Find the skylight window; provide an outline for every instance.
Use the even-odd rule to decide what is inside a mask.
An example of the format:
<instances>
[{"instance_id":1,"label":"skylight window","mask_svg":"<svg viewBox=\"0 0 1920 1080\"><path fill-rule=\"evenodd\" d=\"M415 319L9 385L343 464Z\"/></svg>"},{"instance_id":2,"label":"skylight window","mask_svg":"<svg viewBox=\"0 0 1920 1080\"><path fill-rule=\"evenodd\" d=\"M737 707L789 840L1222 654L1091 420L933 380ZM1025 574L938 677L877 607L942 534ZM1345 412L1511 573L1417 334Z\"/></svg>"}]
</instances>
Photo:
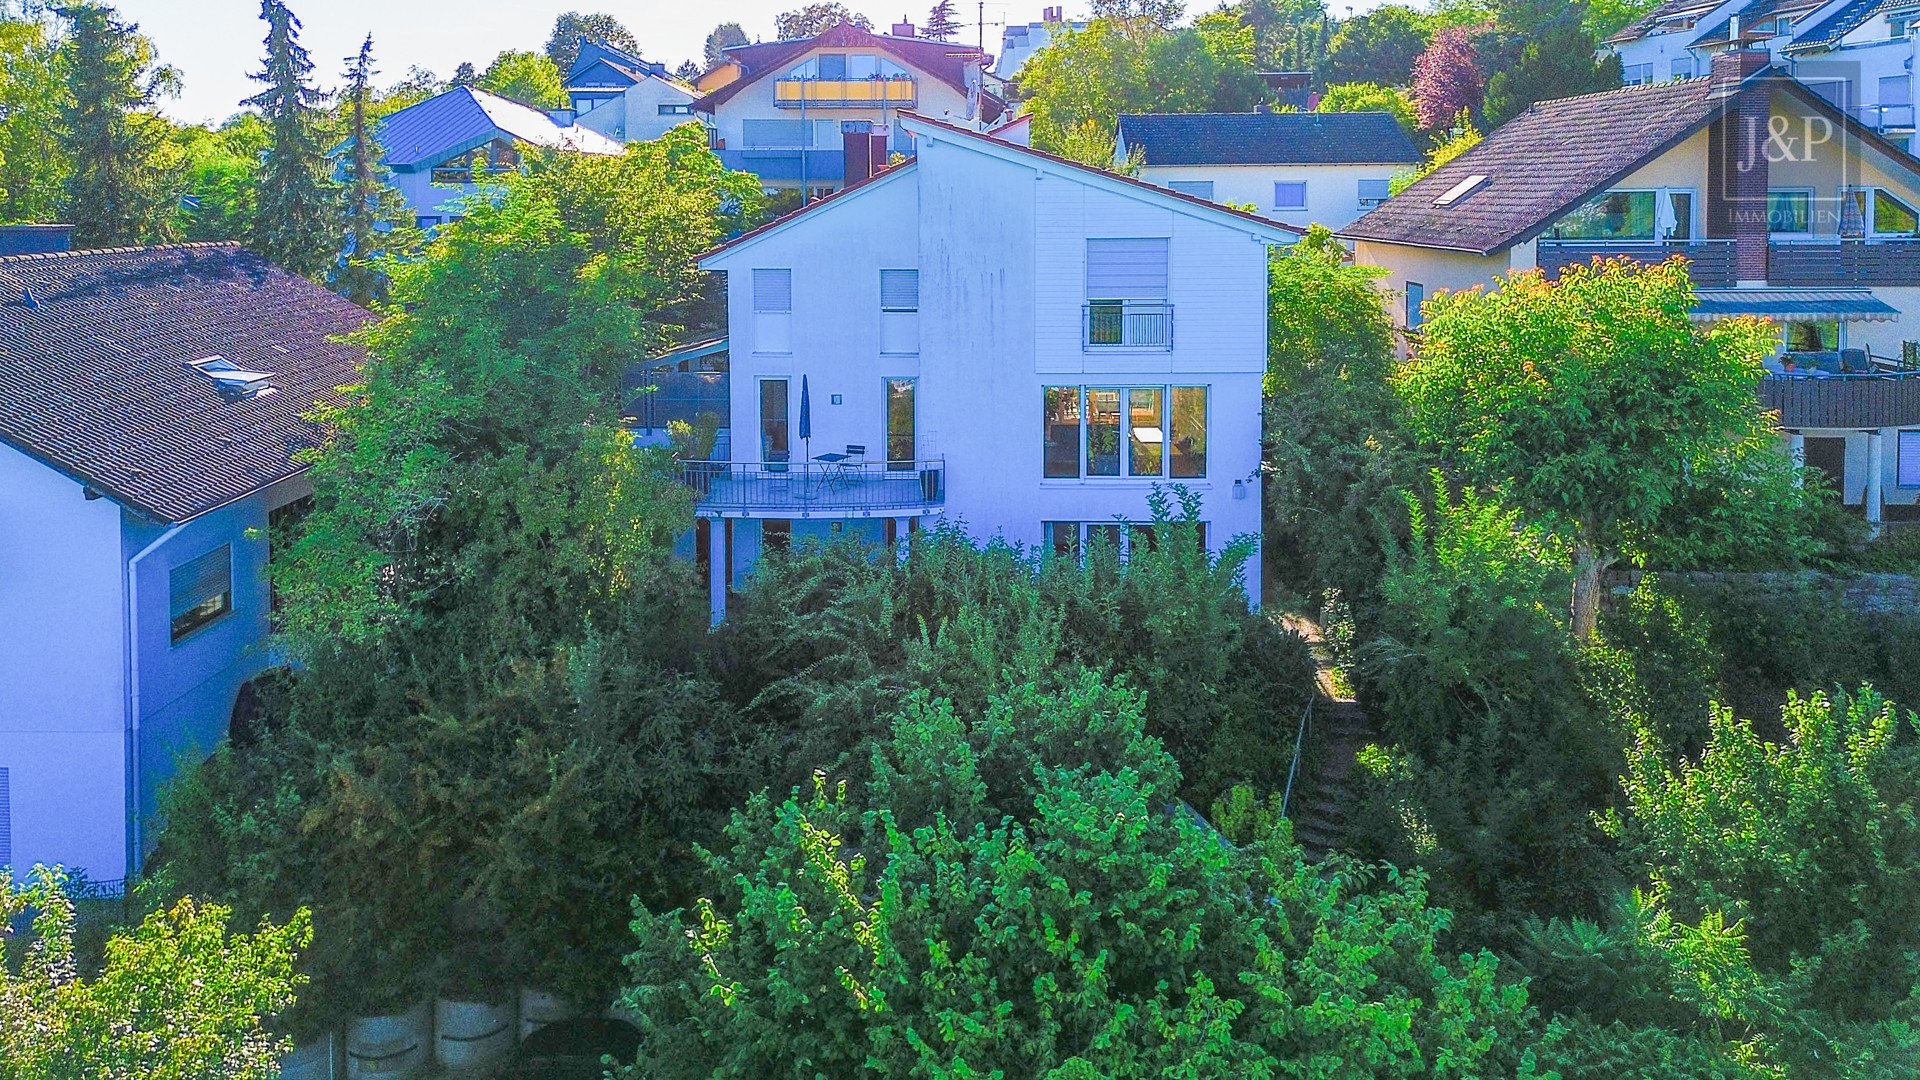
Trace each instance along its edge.
<instances>
[{"instance_id":1,"label":"skylight window","mask_svg":"<svg viewBox=\"0 0 1920 1080\"><path fill-rule=\"evenodd\" d=\"M1488 182L1489 176L1474 174L1461 181L1433 201L1434 207L1449 207L1470 195Z\"/></svg>"},{"instance_id":2,"label":"skylight window","mask_svg":"<svg viewBox=\"0 0 1920 1080\"><path fill-rule=\"evenodd\" d=\"M218 354L187 362L190 366L211 380L222 397L230 401L236 401L272 395L279 391L270 383L275 373L246 370Z\"/></svg>"}]
</instances>

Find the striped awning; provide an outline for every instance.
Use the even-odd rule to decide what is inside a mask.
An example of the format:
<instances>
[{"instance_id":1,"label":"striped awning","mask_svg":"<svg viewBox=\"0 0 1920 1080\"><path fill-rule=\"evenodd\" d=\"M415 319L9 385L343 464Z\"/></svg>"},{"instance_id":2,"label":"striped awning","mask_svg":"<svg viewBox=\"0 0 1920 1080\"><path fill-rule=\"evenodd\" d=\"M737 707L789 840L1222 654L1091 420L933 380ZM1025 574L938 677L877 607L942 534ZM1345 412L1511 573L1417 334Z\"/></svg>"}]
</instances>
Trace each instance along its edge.
<instances>
[{"instance_id":1,"label":"striped awning","mask_svg":"<svg viewBox=\"0 0 1920 1080\"><path fill-rule=\"evenodd\" d=\"M1692 321L1705 322L1739 316L1759 316L1781 321L1898 321L1899 311L1865 289L1753 288L1739 289L1696 289L1696 304L1690 315Z\"/></svg>"}]
</instances>

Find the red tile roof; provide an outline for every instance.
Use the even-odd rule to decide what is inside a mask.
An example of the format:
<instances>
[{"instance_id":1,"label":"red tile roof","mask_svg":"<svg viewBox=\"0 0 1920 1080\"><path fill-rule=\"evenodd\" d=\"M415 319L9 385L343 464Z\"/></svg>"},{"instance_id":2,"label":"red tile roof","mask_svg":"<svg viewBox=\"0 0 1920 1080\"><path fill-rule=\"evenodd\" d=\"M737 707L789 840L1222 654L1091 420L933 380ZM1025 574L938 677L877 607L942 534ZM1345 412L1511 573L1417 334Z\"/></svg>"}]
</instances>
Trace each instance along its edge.
<instances>
[{"instance_id":1,"label":"red tile roof","mask_svg":"<svg viewBox=\"0 0 1920 1080\"><path fill-rule=\"evenodd\" d=\"M783 72L807 52L817 48L862 48L883 52L902 63L940 80L960 93L966 93L966 71L968 60L978 60L983 68L988 57L976 47L928 39L879 35L844 22L813 37L729 47L724 56L742 66L742 77L715 90L695 102L695 108L710 113L719 105L763 78ZM996 120L1007 108L1004 101L983 89L980 96L983 114L988 121Z\"/></svg>"}]
</instances>

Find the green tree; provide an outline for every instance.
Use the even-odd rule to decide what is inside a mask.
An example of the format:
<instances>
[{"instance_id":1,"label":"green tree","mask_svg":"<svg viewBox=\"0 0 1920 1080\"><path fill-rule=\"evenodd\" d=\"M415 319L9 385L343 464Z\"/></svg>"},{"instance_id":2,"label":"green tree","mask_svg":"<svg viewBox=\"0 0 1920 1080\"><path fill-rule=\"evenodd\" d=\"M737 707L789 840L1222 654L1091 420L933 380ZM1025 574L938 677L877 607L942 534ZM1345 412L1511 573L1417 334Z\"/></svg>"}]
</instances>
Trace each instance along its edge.
<instances>
[{"instance_id":1,"label":"green tree","mask_svg":"<svg viewBox=\"0 0 1920 1080\"><path fill-rule=\"evenodd\" d=\"M1768 328L1754 320L1729 320L1703 328L1688 319L1694 296L1684 263L1646 267L1618 260L1569 270L1556 282L1535 271L1511 276L1494 293L1466 292L1429 299L1419 352L1395 377L1414 434L1435 450L1453 480L1505 491L1511 506L1557 530L1568 542L1574 570L1571 631L1580 642L1593 638L1601 576L1611 565L1645 548L1656 530L1673 526L1667 515L1702 477L1754 486L1766 505L1784 505L1792 494L1770 491L1786 474L1744 465L1777 450L1778 430L1753 393L1761 359L1774 348Z\"/></svg>"},{"instance_id":2,"label":"green tree","mask_svg":"<svg viewBox=\"0 0 1920 1080\"><path fill-rule=\"evenodd\" d=\"M1327 87L1315 107L1317 112L1385 112L1391 114L1410 135L1418 131L1415 105L1407 92L1397 87L1368 83L1336 83Z\"/></svg>"},{"instance_id":3,"label":"green tree","mask_svg":"<svg viewBox=\"0 0 1920 1080\"><path fill-rule=\"evenodd\" d=\"M61 51L45 18L0 11L0 222L46 222L56 220L71 166L61 145L59 130L69 91L60 66Z\"/></svg>"},{"instance_id":4,"label":"green tree","mask_svg":"<svg viewBox=\"0 0 1920 1080\"><path fill-rule=\"evenodd\" d=\"M1658 0L1589 0L1582 26L1596 40L1603 40L1652 11L1658 4Z\"/></svg>"},{"instance_id":5,"label":"green tree","mask_svg":"<svg viewBox=\"0 0 1920 1080\"><path fill-rule=\"evenodd\" d=\"M1323 0L1244 0L1228 10L1235 11L1255 31L1257 64L1263 70L1321 71L1324 67L1333 27Z\"/></svg>"},{"instance_id":6,"label":"green tree","mask_svg":"<svg viewBox=\"0 0 1920 1080\"><path fill-rule=\"evenodd\" d=\"M510 51L501 52L479 78L476 85L495 94L543 110L565 107L568 99L564 86L562 72L545 53Z\"/></svg>"},{"instance_id":7,"label":"green tree","mask_svg":"<svg viewBox=\"0 0 1920 1080\"><path fill-rule=\"evenodd\" d=\"M171 139L183 164L183 187L186 195L179 228L184 239L194 241L247 240L256 219L257 166L268 145L269 133L257 114L243 111L217 129L195 126L176 129Z\"/></svg>"},{"instance_id":8,"label":"green tree","mask_svg":"<svg viewBox=\"0 0 1920 1080\"><path fill-rule=\"evenodd\" d=\"M314 65L298 39L301 24L281 0L262 0L261 19L268 24L267 55L263 69L249 77L268 88L243 103L258 108L269 133L268 145L260 162L256 192L256 217L250 238L253 251L302 276L318 276L326 266L332 250L334 191L323 146L324 94L308 83Z\"/></svg>"},{"instance_id":9,"label":"green tree","mask_svg":"<svg viewBox=\"0 0 1920 1080\"><path fill-rule=\"evenodd\" d=\"M60 214L75 225L74 242L78 247L103 247L172 240L177 179L165 166L161 149L169 133L165 122L147 110L178 77L171 69L152 67L152 45L137 33L137 26L121 22L111 7L83 5L60 9L70 26L58 60L66 80L66 93L57 130L62 156L72 163Z\"/></svg>"},{"instance_id":10,"label":"green tree","mask_svg":"<svg viewBox=\"0 0 1920 1080\"><path fill-rule=\"evenodd\" d=\"M703 55L706 69L711 70L725 61L724 50L730 46L747 44L749 40L743 28L736 21L721 24L709 33L705 41Z\"/></svg>"},{"instance_id":11,"label":"green tree","mask_svg":"<svg viewBox=\"0 0 1920 1080\"><path fill-rule=\"evenodd\" d=\"M1457 117L1454 131L1427 152L1425 161L1417 167L1396 172L1389 180L1390 193L1395 195L1480 143L1484 137L1472 122L1465 109Z\"/></svg>"},{"instance_id":12,"label":"green tree","mask_svg":"<svg viewBox=\"0 0 1920 1080\"><path fill-rule=\"evenodd\" d=\"M925 37L935 40L951 41L961 27L957 20L954 0L938 0L930 10L925 27L922 32Z\"/></svg>"},{"instance_id":13,"label":"green tree","mask_svg":"<svg viewBox=\"0 0 1920 1080\"><path fill-rule=\"evenodd\" d=\"M1325 84L1371 83L1394 87L1406 86L1410 81L1414 62L1432 40L1426 15L1404 6L1389 3L1342 22L1331 38L1325 63L1320 75Z\"/></svg>"},{"instance_id":14,"label":"green tree","mask_svg":"<svg viewBox=\"0 0 1920 1080\"><path fill-rule=\"evenodd\" d=\"M276 1056L291 1047L266 1029L292 1002L301 979L293 972L294 953L310 944L312 933L304 911L279 926L263 922L254 934L228 933L229 910L184 899L107 941L104 966L96 974L78 971L74 953L74 909L60 872L37 866L23 887L17 887L8 870L0 867L0 925L32 923L30 934L7 941L8 964L0 965L0 1075L10 1080L63 1080L74 1077L151 1077L162 1080L269 1080L280 1072Z\"/></svg>"},{"instance_id":15,"label":"green tree","mask_svg":"<svg viewBox=\"0 0 1920 1080\"><path fill-rule=\"evenodd\" d=\"M610 47L630 55L637 55L640 47L633 35L619 20L610 14L598 13L584 15L570 10L556 17L553 29L545 48L545 54L559 72L565 73L571 69L577 57L582 39L596 44Z\"/></svg>"},{"instance_id":16,"label":"green tree","mask_svg":"<svg viewBox=\"0 0 1920 1080\"><path fill-rule=\"evenodd\" d=\"M1148 20L1094 19L1084 31L1061 27L1050 47L1035 55L1022 69L1018 83L1034 120L1034 145L1101 167L1112 166L1117 116L1124 112L1249 111L1265 97L1266 88L1254 70L1254 36L1251 28L1234 15L1218 12L1200 16L1193 27L1169 31Z\"/></svg>"},{"instance_id":17,"label":"green tree","mask_svg":"<svg viewBox=\"0 0 1920 1080\"><path fill-rule=\"evenodd\" d=\"M810 38L843 23L849 23L863 30L872 30L872 23L866 16L850 11L844 4L836 2L818 2L778 15L776 19L776 37L781 40Z\"/></svg>"},{"instance_id":18,"label":"green tree","mask_svg":"<svg viewBox=\"0 0 1920 1080\"><path fill-rule=\"evenodd\" d=\"M707 860L706 895L689 911L639 915L628 1005L639 1013L645 1041L631 1076L704 1078L791 1075L1115 1077L1279 1075L1290 1063L1326 1076L1532 1075L1524 1056L1525 990L1499 982L1491 953L1442 962L1435 944L1447 917L1427 904L1420 878L1335 860L1318 868L1303 863L1284 824L1258 831L1237 848L1172 801L1181 784L1178 766L1145 731L1139 695L1092 673L1062 673L1054 689L1018 685L974 709L915 695L891 719L891 737L873 753L872 782L860 790L817 773L811 793L751 799Z\"/></svg>"},{"instance_id":19,"label":"green tree","mask_svg":"<svg viewBox=\"0 0 1920 1080\"><path fill-rule=\"evenodd\" d=\"M386 298L389 260L419 248L423 238L412 222L412 214L399 192L390 184L375 130L368 117L372 74L372 37L370 33L345 73L349 113L342 210L345 244L332 269L330 287L357 303L367 305Z\"/></svg>"},{"instance_id":20,"label":"green tree","mask_svg":"<svg viewBox=\"0 0 1920 1080\"><path fill-rule=\"evenodd\" d=\"M1506 122L1537 101L1615 89L1621 85L1623 69L1619 55L1610 53L1597 59L1595 36L1582 25L1584 3L1567 4L1563 12L1524 31L1524 43L1508 62L1500 50L1489 56L1491 75L1487 82L1484 107L1486 119L1490 129ZM1508 37L1507 50L1519 37Z\"/></svg>"}]
</instances>

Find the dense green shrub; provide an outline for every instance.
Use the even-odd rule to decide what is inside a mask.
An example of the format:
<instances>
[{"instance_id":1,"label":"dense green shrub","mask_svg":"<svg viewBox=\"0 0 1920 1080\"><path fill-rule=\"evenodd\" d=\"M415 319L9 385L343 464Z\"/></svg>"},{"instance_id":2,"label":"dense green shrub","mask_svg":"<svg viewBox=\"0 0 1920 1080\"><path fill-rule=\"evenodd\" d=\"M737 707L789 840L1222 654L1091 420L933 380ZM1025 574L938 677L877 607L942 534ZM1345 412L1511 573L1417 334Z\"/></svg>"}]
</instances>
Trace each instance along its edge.
<instances>
[{"instance_id":1,"label":"dense green shrub","mask_svg":"<svg viewBox=\"0 0 1920 1080\"><path fill-rule=\"evenodd\" d=\"M1447 916L1427 904L1420 878L1336 860L1315 868L1275 829L1235 848L1171 803L1181 783L1177 764L1146 732L1145 703L1122 683L1087 672L1056 671L1049 691L1017 685L974 711L917 691L890 719L893 734L875 750L869 785L819 778L782 801L758 795L735 815L724 844L707 857L706 894L691 912L639 913L628 1004L638 1012L646 1040L632 1077L997 1076L1069 1078L1323 1076L1327 1078L1528 1075L1525 991L1498 983L1489 953L1442 962L1434 946Z\"/></svg>"}]
</instances>

